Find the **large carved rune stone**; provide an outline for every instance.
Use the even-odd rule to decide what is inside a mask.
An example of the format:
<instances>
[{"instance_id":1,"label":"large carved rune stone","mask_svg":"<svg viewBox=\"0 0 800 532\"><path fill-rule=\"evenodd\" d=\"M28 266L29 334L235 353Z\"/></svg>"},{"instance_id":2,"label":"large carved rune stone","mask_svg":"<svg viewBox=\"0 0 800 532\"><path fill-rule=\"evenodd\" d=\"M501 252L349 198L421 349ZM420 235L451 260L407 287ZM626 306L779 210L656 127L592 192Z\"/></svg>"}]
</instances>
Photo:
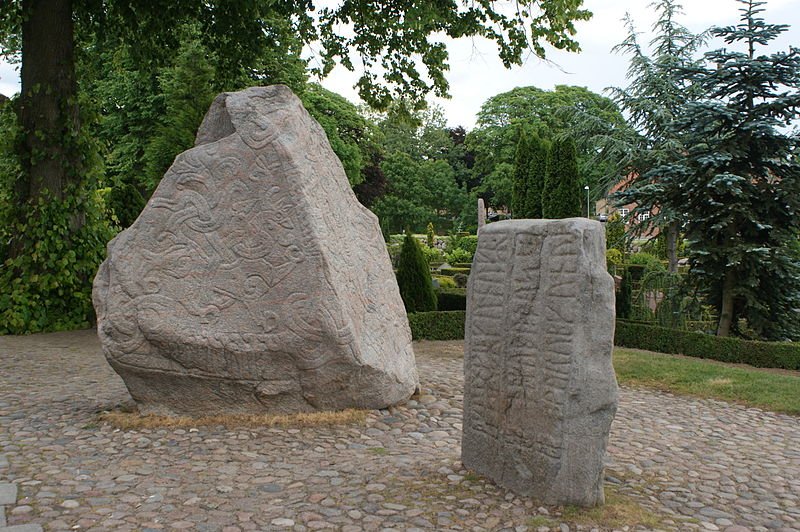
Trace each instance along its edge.
<instances>
[{"instance_id":1,"label":"large carved rune stone","mask_svg":"<svg viewBox=\"0 0 800 532\"><path fill-rule=\"evenodd\" d=\"M200 128L195 147L179 155L136 222L108 244L108 257L95 277L93 297L103 351L144 413L195 415L219 413L281 413L348 408L382 408L409 398L418 384L409 326L376 217L356 201L341 165L322 130L287 87L273 86L222 94L215 99Z\"/></svg>"},{"instance_id":2,"label":"large carved rune stone","mask_svg":"<svg viewBox=\"0 0 800 532\"><path fill-rule=\"evenodd\" d=\"M464 465L521 495L530 496L545 504L594 506L603 503L603 462L609 431L617 406L617 385L611 361L614 329L614 282L606 271L604 233L600 222L577 218L560 220L518 220L493 223L482 227L469 281L465 346L465 378L462 459Z\"/></svg>"}]
</instances>

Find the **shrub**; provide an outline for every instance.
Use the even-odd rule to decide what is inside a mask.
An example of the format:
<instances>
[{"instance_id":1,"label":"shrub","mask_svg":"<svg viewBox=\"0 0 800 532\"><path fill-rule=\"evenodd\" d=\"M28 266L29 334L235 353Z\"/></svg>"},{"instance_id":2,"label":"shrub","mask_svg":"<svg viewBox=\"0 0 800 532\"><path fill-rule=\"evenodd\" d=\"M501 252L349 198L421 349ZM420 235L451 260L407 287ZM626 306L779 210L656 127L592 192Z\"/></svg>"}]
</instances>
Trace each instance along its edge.
<instances>
[{"instance_id":1,"label":"shrub","mask_svg":"<svg viewBox=\"0 0 800 532\"><path fill-rule=\"evenodd\" d=\"M623 261L623 256L622 252L618 249L614 248L610 248L606 250L606 258L607 268L609 272L616 272L617 267L621 265Z\"/></svg>"},{"instance_id":2,"label":"shrub","mask_svg":"<svg viewBox=\"0 0 800 532\"><path fill-rule=\"evenodd\" d=\"M410 313L408 316L413 339L416 340L455 340L464 338L465 311L447 311L445 312L424 312Z\"/></svg>"},{"instance_id":3,"label":"shrub","mask_svg":"<svg viewBox=\"0 0 800 532\"><path fill-rule=\"evenodd\" d=\"M455 283L458 288L466 288L468 281L468 275L464 273L457 273L453 275L453 279Z\"/></svg>"},{"instance_id":4,"label":"shrub","mask_svg":"<svg viewBox=\"0 0 800 532\"><path fill-rule=\"evenodd\" d=\"M398 261L397 280L401 296L405 305L407 312L419 312L432 311L436 309L436 296L433 289L430 271L419 242L410 234L406 234Z\"/></svg>"},{"instance_id":5,"label":"shrub","mask_svg":"<svg viewBox=\"0 0 800 532\"><path fill-rule=\"evenodd\" d=\"M457 249L462 249L470 254L468 261L471 261L474 254L477 248L478 237L475 235L452 235L448 238L446 246L446 252L450 253Z\"/></svg>"},{"instance_id":6,"label":"shrub","mask_svg":"<svg viewBox=\"0 0 800 532\"><path fill-rule=\"evenodd\" d=\"M616 317L622 319L629 318L632 310L632 276L630 271L627 268L623 270L620 286L620 290L616 294Z\"/></svg>"},{"instance_id":7,"label":"shrub","mask_svg":"<svg viewBox=\"0 0 800 532\"><path fill-rule=\"evenodd\" d=\"M446 254L445 258L449 264L457 263L471 263L472 257L473 259L473 254L461 248L456 248L451 252Z\"/></svg>"},{"instance_id":8,"label":"shrub","mask_svg":"<svg viewBox=\"0 0 800 532\"><path fill-rule=\"evenodd\" d=\"M425 246L420 246L422 252L429 266L435 263L442 263L445 259L443 253L438 249Z\"/></svg>"},{"instance_id":9,"label":"shrub","mask_svg":"<svg viewBox=\"0 0 800 532\"><path fill-rule=\"evenodd\" d=\"M466 303L467 299L466 290L462 288L440 288L437 292L437 308L439 311L466 310Z\"/></svg>"},{"instance_id":10,"label":"shrub","mask_svg":"<svg viewBox=\"0 0 800 532\"><path fill-rule=\"evenodd\" d=\"M440 289L445 289L456 288L457 286L452 276L438 275L432 275L432 279L438 281Z\"/></svg>"},{"instance_id":11,"label":"shrub","mask_svg":"<svg viewBox=\"0 0 800 532\"><path fill-rule=\"evenodd\" d=\"M660 271L658 272L666 271L666 269L662 262L655 256L648 253L640 252L629 255L626 262L631 265L640 265L645 267L644 275L654 271Z\"/></svg>"},{"instance_id":12,"label":"shrub","mask_svg":"<svg viewBox=\"0 0 800 532\"><path fill-rule=\"evenodd\" d=\"M426 229L426 243L429 248L433 248L435 245L435 233L433 223L429 222Z\"/></svg>"},{"instance_id":13,"label":"shrub","mask_svg":"<svg viewBox=\"0 0 800 532\"><path fill-rule=\"evenodd\" d=\"M439 271L442 275L446 275L453 276L457 274L461 274L468 275L471 269L469 268L454 268L443 268Z\"/></svg>"},{"instance_id":14,"label":"shrub","mask_svg":"<svg viewBox=\"0 0 800 532\"><path fill-rule=\"evenodd\" d=\"M628 250L629 242L626 233L626 227L624 221L618 212L614 212L610 216L605 224L606 240L606 245L608 249L616 249L624 255Z\"/></svg>"},{"instance_id":15,"label":"shrub","mask_svg":"<svg viewBox=\"0 0 800 532\"><path fill-rule=\"evenodd\" d=\"M678 354L733 363L742 363L757 367L776 368L795 370L800 370L800 344L785 342L774 342L752 341L729 337L719 337L701 333L678 330L626 321L617 321L615 340L615 344L622 347L635 348L664 353Z\"/></svg>"}]
</instances>

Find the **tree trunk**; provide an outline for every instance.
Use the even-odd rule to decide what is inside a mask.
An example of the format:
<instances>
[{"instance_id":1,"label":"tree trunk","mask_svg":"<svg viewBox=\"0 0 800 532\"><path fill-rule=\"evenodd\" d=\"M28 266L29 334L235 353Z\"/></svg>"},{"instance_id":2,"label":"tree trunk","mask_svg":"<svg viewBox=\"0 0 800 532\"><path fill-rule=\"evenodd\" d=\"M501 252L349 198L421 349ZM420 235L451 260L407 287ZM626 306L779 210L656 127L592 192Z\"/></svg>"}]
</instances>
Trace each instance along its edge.
<instances>
[{"instance_id":1,"label":"tree trunk","mask_svg":"<svg viewBox=\"0 0 800 532\"><path fill-rule=\"evenodd\" d=\"M52 200L63 200L65 186L71 181L78 181L81 171L81 157L76 145L69 145L76 137L79 125L75 72L72 12L72 0L23 0L21 92L18 111L23 133L20 152L25 178L19 183L16 191L19 204L36 201L46 192Z\"/></svg>"},{"instance_id":2,"label":"tree trunk","mask_svg":"<svg viewBox=\"0 0 800 532\"><path fill-rule=\"evenodd\" d=\"M722 288L722 301L717 332L717 336L729 336L733 318L734 303L733 290L735 283L735 275L733 271L728 270L725 275Z\"/></svg>"},{"instance_id":3,"label":"tree trunk","mask_svg":"<svg viewBox=\"0 0 800 532\"><path fill-rule=\"evenodd\" d=\"M679 231L678 222L671 222L666 229L666 243L668 263L668 271L671 273L676 273L678 269L677 242L678 244Z\"/></svg>"}]
</instances>

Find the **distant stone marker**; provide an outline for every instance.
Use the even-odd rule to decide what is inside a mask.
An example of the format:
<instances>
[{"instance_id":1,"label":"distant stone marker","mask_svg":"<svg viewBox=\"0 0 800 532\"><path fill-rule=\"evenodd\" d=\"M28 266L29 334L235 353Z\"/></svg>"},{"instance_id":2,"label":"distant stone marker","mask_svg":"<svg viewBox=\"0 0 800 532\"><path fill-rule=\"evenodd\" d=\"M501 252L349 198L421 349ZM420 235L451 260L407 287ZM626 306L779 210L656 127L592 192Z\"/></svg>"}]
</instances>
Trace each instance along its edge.
<instances>
[{"instance_id":1,"label":"distant stone marker","mask_svg":"<svg viewBox=\"0 0 800 532\"><path fill-rule=\"evenodd\" d=\"M484 202L483 198L478 198L478 231L486 224L486 211Z\"/></svg>"},{"instance_id":2,"label":"distant stone marker","mask_svg":"<svg viewBox=\"0 0 800 532\"><path fill-rule=\"evenodd\" d=\"M197 415L220 413L282 413L349 408L382 408L407 399L417 388L418 381L407 318L376 217L355 199L341 165L322 130L287 87L273 86L221 94L215 99L200 128L195 147L179 155L136 222L108 245L108 256L95 278L93 298L98 318L98 333L108 362L120 374L143 413Z\"/></svg>"},{"instance_id":3,"label":"distant stone marker","mask_svg":"<svg viewBox=\"0 0 800 532\"><path fill-rule=\"evenodd\" d=\"M606 270L603 226L598 222L580 218L557 220L514 220L492 223L482 228L469 280L465 348L465 377L462 461L465 466L520 494L532 497L545 504L593 506L603 503L603 463L610 427L617 408L617 385L611 361L614 327L614 284Z\"/></svg>"}]
</instances>

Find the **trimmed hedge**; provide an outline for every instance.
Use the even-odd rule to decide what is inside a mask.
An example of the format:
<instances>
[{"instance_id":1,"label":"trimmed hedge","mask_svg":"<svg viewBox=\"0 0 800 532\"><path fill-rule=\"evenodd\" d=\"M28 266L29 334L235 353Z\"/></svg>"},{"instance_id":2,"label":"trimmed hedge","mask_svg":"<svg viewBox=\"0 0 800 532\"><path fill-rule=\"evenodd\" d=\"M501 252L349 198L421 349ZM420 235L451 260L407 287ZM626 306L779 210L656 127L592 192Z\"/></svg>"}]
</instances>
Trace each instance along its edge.
<instances>
[{"instance_id":1,"label":"trimmed hedge","mask_svg":"<svg viewBox=\"0 0 800 532\"><path fill-rule=\"evenodd\" d=\"M460 288L442 288L437 291L437 298L438 302L437 306L437 310L441 311L462 310L466 310L466 289Z\"/></svg>"},{"instance_id":2,"label":"trimmed hedge","mask_svg":"<svg viewBox=\"0 0 800 532\"><path fill-rule=\"evenodd\" d=\"M413 340L455 340L464 338L465 315L466 311L440 311L436 312L427 312L409 313L408 317Z\"/></svg>"},{"instance_id":3,"label":"trimmed hedge","mask_svg":"<svg viewBox=\"0 0 800 532\"><path fill-rule=\"evenodd\" d=\"M454 268L442 268L440 271L441 274L444 275L452 276L458 273L469 274L471 269L472 268L458 268L452 267Z\"/></svg>"},{"instance_id":4,"label":"trimmed hedge","mask_svg":"<svg viewBox=\"0 0 800 532\"><path fill-rule=\"evenodd\" d=\"M684 331L618 320L616 324L615 345L622 347L635 348L664 353L679 354L731 363L742 363L757 367L800 370L800 344L790 343L751 341L729 337L719 337L701 333Z\"/></svg>"},{"instance_id":5,"label":"trimmed hedge","mask_svg":"<svg viewBox=\"0 0 800 532\"><path fill-rule=\"evenodd\" d=\"M757 367L800 370L800 344L790 343L750 341L731 337L724 338L701 333L684 331L617 320L616 325L615 346L640 349L663 353L679 354L731 363L742 363ZM461 310L409 313L408 318L414 340L455 340L464 338L464 331L466 312Z\"/></svg>"}]
</instances>

